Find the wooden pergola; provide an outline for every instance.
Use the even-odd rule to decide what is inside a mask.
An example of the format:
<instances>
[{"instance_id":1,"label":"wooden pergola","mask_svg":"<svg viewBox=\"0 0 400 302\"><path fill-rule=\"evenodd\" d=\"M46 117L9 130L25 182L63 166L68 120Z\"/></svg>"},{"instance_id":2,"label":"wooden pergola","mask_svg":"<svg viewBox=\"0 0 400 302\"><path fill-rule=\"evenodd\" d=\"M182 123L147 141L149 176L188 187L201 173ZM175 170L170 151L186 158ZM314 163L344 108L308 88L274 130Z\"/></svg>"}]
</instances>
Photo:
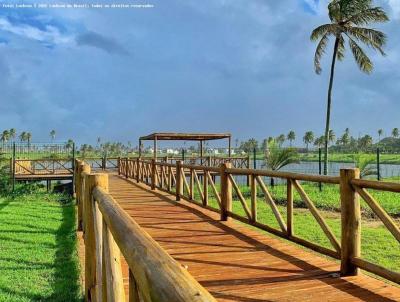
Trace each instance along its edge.
<instances>
[{"instance_id":1,"label":"wooden pergola","mask_svg":"<svg viewBox=\"0 0 400 302\"><path fill-rule=\"evenodd\" d=\"M142 149L142 141L154 141L154 159L157 159L157 141L196 141L200 142L200 156L203 157L203 142L213 140L228 139L228 150L229 158L231 155L231 133L163 133L159 133L153 133L146 136L139 137L139 157L141 157Z\"/></svg>"}]
</instances>

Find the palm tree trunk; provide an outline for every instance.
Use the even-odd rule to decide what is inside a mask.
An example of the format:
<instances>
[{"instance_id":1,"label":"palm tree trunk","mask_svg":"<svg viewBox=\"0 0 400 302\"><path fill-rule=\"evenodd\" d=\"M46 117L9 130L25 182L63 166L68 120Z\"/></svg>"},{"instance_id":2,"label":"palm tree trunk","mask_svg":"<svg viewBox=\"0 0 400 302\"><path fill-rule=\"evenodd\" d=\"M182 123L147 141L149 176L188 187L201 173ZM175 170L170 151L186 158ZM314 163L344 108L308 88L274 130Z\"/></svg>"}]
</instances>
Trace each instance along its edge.
<instances>
[{"instance_id":1,"label":"palm tree trunk","mask_svg":"<svg viewBox=\"0 0 400 302\"><path fill-rule=\"evenodd\" d=\"M334 50L333 55L331 67L330 78L328 92L327 111L326 120L324 148L324 175L328 175L328 145L330 125L331 102L332 98L332 93L333 83L337 53L339 44L339 39L338 36L335 40Z\"/></svg>"}]
</instances>

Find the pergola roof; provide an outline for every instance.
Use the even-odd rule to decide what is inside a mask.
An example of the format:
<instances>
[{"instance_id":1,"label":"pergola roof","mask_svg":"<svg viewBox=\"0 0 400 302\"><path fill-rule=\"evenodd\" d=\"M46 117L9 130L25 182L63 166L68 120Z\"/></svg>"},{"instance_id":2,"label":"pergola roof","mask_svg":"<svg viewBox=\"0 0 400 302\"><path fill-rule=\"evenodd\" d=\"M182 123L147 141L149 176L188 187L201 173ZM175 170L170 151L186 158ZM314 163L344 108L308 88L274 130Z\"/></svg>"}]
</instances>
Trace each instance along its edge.
<instances>
[{"instance_id":1,"label":"pergola roof","mask_svg":"<svg viewBox=\"0 0 400 302\"><path fill-rule=\"evenodd\" d=\"M146 136L143 136L138 139L143 140L175 140L196 141L200 141L215 140L228 138L232 137L230 133L163 133L159 132L161 133L153 133Z\"/></svg>"}]
</instances>

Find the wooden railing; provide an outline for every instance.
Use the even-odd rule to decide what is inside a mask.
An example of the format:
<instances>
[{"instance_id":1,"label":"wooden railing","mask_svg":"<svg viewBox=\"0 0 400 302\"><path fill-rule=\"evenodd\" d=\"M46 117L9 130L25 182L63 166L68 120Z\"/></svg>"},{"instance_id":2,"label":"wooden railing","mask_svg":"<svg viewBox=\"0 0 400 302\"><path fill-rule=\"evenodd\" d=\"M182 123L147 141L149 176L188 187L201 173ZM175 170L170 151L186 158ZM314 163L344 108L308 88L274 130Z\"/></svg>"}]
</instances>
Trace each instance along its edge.
<instances>
[{"instance_id":1,"label":"wooden railing","mask_svg":"<svg viewBox=\"0 0 400 302\"><path fill-rule=\"evenodd\" d=\"M13 170L15 175L54 175L73 174L73 159L37 159L33 160L23 159L14 159L14 166Z\"/></svg>"},{"instance_id":2,"label":"wooden railing","mask_svg":"<svg viewBox=\"0 0 400 302\"><path fill-rule=\"evenodd\" d=\"M108 192L108 174L91 174L90 166L81 161L76 161L76 196L78 204L79 226L84 232L85 252L85 301L102 301L121 302L125 301L125 296L121 265L121 252L129 268L129 301L142 301L146 302L157 301L164 302L175 301L179 302L188 301L202 302L209 301L216 301L182 266L171 257L121 208Z\"/></svg>"},{"instance_id":3,"label":"wooden railing","mask_svg":"<svg viewBox=\"0 0 400 302\"><path fill-rule=\"evenodd\" d=\"M189 156L184 158L184 160L180 157L171 157L165 156L167 157L162 157L158 158L158 161L167 163L176 164L177 161L180 161L185 164L192 165L200 165L218 167L222 164L227 162L231 163L233 167L238 168L249 168L250 160L249 156L241 157L208 156L202 156L204 157L196 156Z\"/></svg>"},{"instance_id":4,"label":"wooden railing","mask_svg":"<svg viewBox=\"0 0 400 302\"><path fill-rule=\"evenodd\" d=\"M90 165L92 169L99 169L103 170L108 169L116 169L118 166L118 157L90 157L82 159L86 162L86 163Z\"/></svg>"},{"instance_id":5,"label":"wooden railing","mask_svg":"<svg viewBox=\"0 0 400 302\"><path fill-rule=\"evenodd\" d=\"M358 274L358 267L400 284L400 274L367 261L361 258L361 213L359 195L363 198L395 238L400 242L400 231L395 222L366 190L367 188L385 191L400 192L400 184L365 180L359 179L359 169L342 169L339 177L261 170L232 168L231 163L224 163L219 167L213 167L198 165L188 165L178 161L174 164L149 160L133 159L135 160L120 159L118 169L119 174L131 179L148 184L154 189L160 189L176 195L177 202L183 198L198 205L220 213L221 220L225 221L230 217L259 228L328 256L341 260L341 274L345 276ZM340 190L341 218L341 240L337 238L302 185L303 181L318 183L338 185ZM295 227L293 217L293 192L297 192L329 241L331 248L325 247L316 243L308 241L295 235ZM286 221L282 216L275 201L264 180L265 177L276 178L286 180L287 189L286 204ZM262 192L263 199L271 209L279 228L264 224L259 221L257 214L259 198L258 189ZM250 198L248 202L235 180L239 176L249 178ZM243 209L243 216L233 212L232 208L233 196L237 198ZM211 194L218 205L217 209L208 205ZM219 184L215 181L219 178Z\"/></svg>"}]
</instances>

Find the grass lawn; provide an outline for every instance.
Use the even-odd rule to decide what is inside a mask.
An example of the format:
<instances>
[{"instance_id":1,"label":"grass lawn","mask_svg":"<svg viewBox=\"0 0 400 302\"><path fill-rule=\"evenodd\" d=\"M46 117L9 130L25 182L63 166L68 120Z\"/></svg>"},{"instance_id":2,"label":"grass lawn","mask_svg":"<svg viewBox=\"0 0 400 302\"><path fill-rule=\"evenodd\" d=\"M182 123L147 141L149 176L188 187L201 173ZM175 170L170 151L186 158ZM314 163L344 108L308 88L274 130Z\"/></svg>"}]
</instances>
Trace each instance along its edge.
<instances>
[{"instance_id":1,"label":"grass lawn","mask_svg":"<svg viewBox=\"0 0 400 302\"><path fill-rule=\"evenodd\" d=\"M0 301L14 302L33 301L82 301L79 279L79 262L76 247L77 242L75 230L75 207L66 196L62 195L41 193L34 193L15 197L0 197Z\"/></svg>"}]
</instances>

